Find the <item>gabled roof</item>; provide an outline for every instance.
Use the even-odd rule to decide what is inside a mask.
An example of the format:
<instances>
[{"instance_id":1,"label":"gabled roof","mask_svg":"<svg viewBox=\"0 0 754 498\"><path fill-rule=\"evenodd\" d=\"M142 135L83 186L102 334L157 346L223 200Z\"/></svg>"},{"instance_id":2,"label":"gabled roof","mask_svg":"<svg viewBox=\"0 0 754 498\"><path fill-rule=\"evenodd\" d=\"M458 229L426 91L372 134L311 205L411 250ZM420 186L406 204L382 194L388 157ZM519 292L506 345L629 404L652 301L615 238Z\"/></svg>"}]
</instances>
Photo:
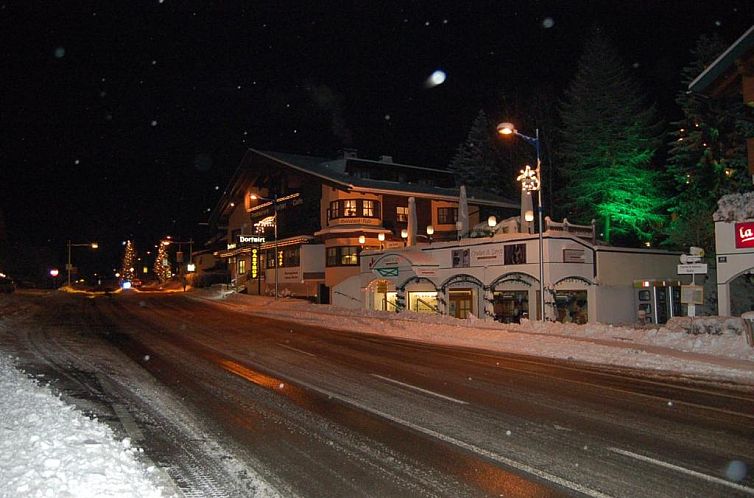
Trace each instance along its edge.
<instances>
[{"instance_id":1,"label":"gabled roof","mask_svg":"<svg viewBox=\"0 0 754 498\"><path fill-rule=\"evenodd\" d=\"M383 166L418 173L424 176L428 174L446 176L452 180L452 174L446 170L423 167L385 161L375 161L353 157L334 159L271 151L263 151L249 148L210 217L210 222L216 222L244 187L244 182L250 178L251 171L248 167L256 156L266 158L285 167L317 178L325 183L347 191L370 192L381 194L423 197L451 201L457 201L459 197L459 188L446 188L416 183L404 183L393 181L363 178L347 174L350 165ZM467 189L468 199L473 204L494 207L518 209L519 204L500 196L473 189Z\"/></svg>"},{"instance_id":2,"label":"gabled roof","mask_svg":"<svg viewBox=\"0 0 754 498\"><path fill-rule=\"evenodd\" d=\"M735 61L745 55L749 51L754 49L754 26L752 26L714 61L696 78L689 85L689 90L693 92L702 93L707 93L710 86L727 72L735 65Z\"/></svg>"},{"instance_id":3,"label":"gabled roof","mask_svg":"<svg viewBox=\"0 0 754 498\"><path fill-rule=\"evenodd\" d=\"M375 161L358 158L345 158L330 160L317 157L250 149L248 151L273 159L301 172L313 175L348 190L377 192L387 194L413 195L454 199L459 198L459 188L446 188L429 185L363 178L348 175L345 170L350 163L360 163L376 165L386 165L412 171L452 176L451 173L446 170L382 161ZM518 209L519 205L506 198L478 190L467 189L469 200L477 204Z\"/></svg>"}]
</instances>

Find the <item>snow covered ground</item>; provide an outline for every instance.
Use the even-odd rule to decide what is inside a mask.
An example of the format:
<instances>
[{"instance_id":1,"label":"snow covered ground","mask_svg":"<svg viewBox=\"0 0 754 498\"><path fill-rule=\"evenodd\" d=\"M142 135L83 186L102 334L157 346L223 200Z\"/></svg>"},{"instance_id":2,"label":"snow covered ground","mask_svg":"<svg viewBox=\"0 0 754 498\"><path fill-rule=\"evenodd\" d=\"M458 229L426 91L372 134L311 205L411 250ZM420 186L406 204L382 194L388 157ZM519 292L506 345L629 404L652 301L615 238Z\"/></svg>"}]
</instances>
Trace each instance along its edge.
<instances>
[{"instance_id":1,"label":"snow covered ground","mask_svg":"<svg viewBox=\"0 0 754 498\"><path fill-rule=\"evenodd\" d=\"M0 354L0 484L0 497L152 497L169 496L174 494L158 485L158 476L154 467L147 467L136 458L141 450L133 447L128 438L117 440L108 426L98 420L88 418L53 394L50 389L13 367L13 358Z\"/></svg>"},{"instance_id":2,"label":"snow covered ground","mask_svg":"<svg viewBox=\"0 0 754 498\"><path fill-rule=\"evenodd\" d=\"M747 344L743 322L740 318L724 319L704 317L694 319L678 318L663 327L622 327L599 324L582 325L532 321L520 324L505 324L472 318L461 320L445 316L408 312L398 313L345 309L327 305L318 305L295 299L230 294L215 290L209 291L195 290L193 296L217 301L238 311L330 328L396 337L423 342L553 358L683 375L727 383L732 382L754 389L754 347Z\"/></svg>"}]
</instances>

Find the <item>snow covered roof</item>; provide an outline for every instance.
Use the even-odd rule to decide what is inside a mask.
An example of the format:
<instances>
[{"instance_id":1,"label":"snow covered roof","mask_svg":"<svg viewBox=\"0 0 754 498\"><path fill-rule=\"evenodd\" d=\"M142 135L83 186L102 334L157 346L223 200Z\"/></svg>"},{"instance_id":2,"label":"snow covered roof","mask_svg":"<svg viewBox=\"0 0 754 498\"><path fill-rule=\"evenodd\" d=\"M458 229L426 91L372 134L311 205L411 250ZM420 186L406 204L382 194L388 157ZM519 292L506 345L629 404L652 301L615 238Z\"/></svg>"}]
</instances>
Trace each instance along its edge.
<instances>
[{"instance_id":1,"label":"snow covered roof","mask_svg":"<svg viewBox=\"0 0 754 498\"><path fill-rule=\"evenodd\" d=\"M735 66L735 61L744 55L754 47L754 26L752 26L714 61L696 78L689 85L689 90L693 92L704 93L708 91L709 87L730 69Z\"/></svg>"},{"instance_id":2,"label":"snow covered roof","mask_svg":"<svg viewBox=\"0 0 754 498\"><path fill-rule=\"evenodd\" d=\"M724 196L718 200L718 208L713 215L714 222L739 222L754 219L754 191L741 194L729 194Z\"/></svg>"}]
</instances>

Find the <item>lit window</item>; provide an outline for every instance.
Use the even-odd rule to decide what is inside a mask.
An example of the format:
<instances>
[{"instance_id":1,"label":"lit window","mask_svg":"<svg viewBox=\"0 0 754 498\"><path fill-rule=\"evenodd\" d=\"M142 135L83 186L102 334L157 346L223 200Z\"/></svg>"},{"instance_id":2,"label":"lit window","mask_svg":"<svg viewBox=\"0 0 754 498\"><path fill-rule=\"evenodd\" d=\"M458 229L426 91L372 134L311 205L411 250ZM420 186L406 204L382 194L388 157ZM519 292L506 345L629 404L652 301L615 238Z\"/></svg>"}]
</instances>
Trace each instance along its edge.
<instances>
[{"instance_id":1,"label":"lit window","mask_svg":"<svg viewBox=\"0 0 754 498\"><path fill-rule=\"evenodd\" d=\"M358 265L358 247L341 247L341 265Z\"/></svg>"},{"instance_id":2,"label":"lit window","mask_svg":"<svg viewBox=\"0 0 754 498\"><path fill-rule=\"evenodd\" d=\"M374 217L374 201L370 200L364 200L363 203L363 216L366 217Z\"/></svg>"},{"instance_id":3,"label":"lit window","mask_svg":"<svg viewBox=\"0 0 754 498\"><path fill-rule=\"evenodd\" d=\"M326 265L330 267L333 266L357 266L359 263L359 257L360 247L356 246L341 246L337 247L333 247L327 248L326 255Z\"/></svg>"},{"instance_id":4,"label":"lit window","mask_svg":"<svg viewBox=\"0 0 754 498\"><path fill-rule=\"evenodd\" d=\"M237 263L238 269L238 275L242 275L246 273L246 260L244 259L239 259Z\"/></svg>"},{"instance_id":5,"label":"lit window","mask_svg":"<svg viewBox=\"0 0 754 498\"><path fill-rule=\"evenodd\" d=\"M437 215L438 213L438 224L455 224L458 220L458 209L454 207L445 207L443 208L438 208Z\"/></svg>"},{"instance_id":6,"label":"lit window","mask_svg":"<svg viewBox=\"0 0 754 498\"><path fill-rule=\"evenodd\" d=\"M344 200L344 210L343 216L348 217L353 217L357 216L357 200Z\"/></svg>"},{"instance_id":7,"label":"lit window","mask_svg":"<svg viewBox=\"0 0 754 498\"><path fill-rule=\"evenodd\" d=\"M396 213L397 221L400 222L407 222L408 218L408 207L397 206L396 209Z\"/></svg>"}]
</instances>

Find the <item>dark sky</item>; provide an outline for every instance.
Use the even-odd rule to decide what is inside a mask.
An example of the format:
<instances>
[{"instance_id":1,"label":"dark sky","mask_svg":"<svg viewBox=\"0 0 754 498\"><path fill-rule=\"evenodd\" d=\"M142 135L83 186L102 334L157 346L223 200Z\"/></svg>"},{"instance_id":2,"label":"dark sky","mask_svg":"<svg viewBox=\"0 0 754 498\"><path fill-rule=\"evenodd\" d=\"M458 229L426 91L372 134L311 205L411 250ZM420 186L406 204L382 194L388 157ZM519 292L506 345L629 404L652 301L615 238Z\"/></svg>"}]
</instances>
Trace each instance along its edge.
<instances>
[{"instance_id":1,"label":"dark sky","mask_svg":"<svg viewBox=\"0 0 754 498\"><path fill-rule=\"evenodd\" d=\"M247 147L332 156L340 147L354 147L366 158L389 154L400 162L442 167L447 164L480 108L497 120L504 99L524 99L541 83L561 92L572 75L586 35L595 24L609 36L667 118L676 113L672 100L679 87L679 72L699 34L716 32L731 43L754 22L752 1L512 1L422 2L377 0L345 2L122 1L52 2L22 1L0 4L0 99L0 191L9 240L50 246L61 261L65 254L65 240L101 240L103 256L118 262L122 249L119 241L133 237L141 250L164 236L203 238L201 226ZM438 68L448 75L443 84L428 88L426 80Z\"/></svg>"}]
</instances>

